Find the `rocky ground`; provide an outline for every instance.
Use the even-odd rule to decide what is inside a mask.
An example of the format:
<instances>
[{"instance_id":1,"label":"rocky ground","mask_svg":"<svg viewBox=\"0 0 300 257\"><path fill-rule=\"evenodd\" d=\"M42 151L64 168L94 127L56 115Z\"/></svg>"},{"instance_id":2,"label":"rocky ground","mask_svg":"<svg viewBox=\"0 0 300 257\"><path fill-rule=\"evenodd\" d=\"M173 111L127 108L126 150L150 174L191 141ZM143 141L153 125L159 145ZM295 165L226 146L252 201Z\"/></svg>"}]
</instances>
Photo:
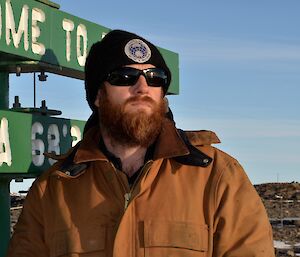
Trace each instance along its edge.
<instances>
[{"instance_id":1,"label":"rocky ground","mask_svg":"<svg viewBox=\"0 0 300 257\"><path fill-rule=\"evenodd\" d=\"M290 245L299 245L296 249L282 250L278 250L278 256L296 256L296 252L300 254L300 184L295 182L290 183L270 183L266 184L254 185L261 198L265 206L272 225L273 231L273 236L274 240L278 240Z\"/></svg>"},{"instance_id":2,"label":"rocky ground","mask_svg":"<svg viewBox=\"0 0 300 257\"><path fill-rule=\"evenodd\" d=\"M278 240L293 244L300 243L300 183L270 183L268 184L254 185L257 191L261 197L263 202L265 206L269 217L273 226L273 232L274 240ZM283 228L281 222L281 217L283 220ZM273 221L277 220L277 224Z\"/></svg>"},{"instance_id":3,"label":"rocky ground","mask_svg":"<svg viewBox=\"0 0 300 257\"><path fill-rule=\"evenodd\" d=\"M273 228L273 234L274 240L281 241L291 245L299 244L299 255L300 253L300 184L296 182L290 183L271 183L256 185L254 185L265 206ZM11 195L11 222L11 231L13 231L13 227L15 224L21 211L24 195ZM297 249L282 250L277 251L277 256L296 256Z\"/></svg>"}]
</instances>

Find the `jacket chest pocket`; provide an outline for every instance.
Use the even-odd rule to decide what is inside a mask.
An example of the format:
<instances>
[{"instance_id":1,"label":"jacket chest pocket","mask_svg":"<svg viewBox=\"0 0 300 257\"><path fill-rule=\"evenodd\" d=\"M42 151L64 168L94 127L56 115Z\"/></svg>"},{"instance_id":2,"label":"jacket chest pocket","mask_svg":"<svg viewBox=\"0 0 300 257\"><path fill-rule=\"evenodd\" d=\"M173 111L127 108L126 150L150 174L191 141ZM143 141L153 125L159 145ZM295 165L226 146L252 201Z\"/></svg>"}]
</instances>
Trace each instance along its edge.
<instances>
[{"instance_id":1,"label":"jacket chest pocket","mask_svg":"<svg viewBox=\"0 0 300 257\"><path fill-rule=\"evenodd\" d=\"M72 229L61 231L56 232L53 237L50 248L50 257L60 257L81 256L82 253L85 256L96 256L100 257L105 255L106 228L104 226L100 226L89 229L85 229L84 231L80 231L76 229Z\"/></svg>"},{"instance_id":2,"label":"jacket chest pocket","mask_svg":"<svg viewBox=\"0 0 300 257\"><path fill-rule=\"evenodd\" d=\"M166 221L153 221L146 221L144 224L144 241L145 257L166 257L170 256L175 257L205 257L208 250L208 225L201 225L193 223L186 222Z\"/></svg>"}]
</instances>

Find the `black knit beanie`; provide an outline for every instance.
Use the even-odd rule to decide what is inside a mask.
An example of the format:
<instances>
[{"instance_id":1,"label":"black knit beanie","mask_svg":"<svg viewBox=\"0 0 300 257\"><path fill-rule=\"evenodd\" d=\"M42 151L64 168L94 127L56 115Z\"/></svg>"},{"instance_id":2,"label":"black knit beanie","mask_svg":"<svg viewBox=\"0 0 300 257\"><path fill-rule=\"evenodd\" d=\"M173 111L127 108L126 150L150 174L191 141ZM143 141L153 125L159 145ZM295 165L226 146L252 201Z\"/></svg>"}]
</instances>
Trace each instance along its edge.
<instances>
[{"instance_id":1,"label":"black knit beanie","mask_svg":"<svg viewBox=\"0 0 300 257\"><path fill-rule=\"evenodd\" d=\"M91 109L95 111L94 101L95 101L98 89L105 80L110 72L125 65L141 63L144 64L151 64L158 68L161 68L165 70L167 74L168 80L167 86L163 88L165 95L171 82L171 73L162 56L158 49L152 43L137 35L126 31L118 30L112 30L100 41L92 45L86 60L85 69L85 82L86 98Z\"/></svg>"}]
</instances>

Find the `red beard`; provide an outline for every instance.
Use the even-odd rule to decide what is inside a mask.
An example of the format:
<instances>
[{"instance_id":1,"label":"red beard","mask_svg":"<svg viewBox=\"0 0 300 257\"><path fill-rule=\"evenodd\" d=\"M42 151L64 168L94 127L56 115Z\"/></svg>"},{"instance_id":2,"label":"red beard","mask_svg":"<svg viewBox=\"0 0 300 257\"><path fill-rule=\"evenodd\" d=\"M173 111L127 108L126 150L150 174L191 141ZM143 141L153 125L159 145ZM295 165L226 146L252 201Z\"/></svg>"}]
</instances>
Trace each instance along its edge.
<instances>
[{"instance_id":1,"label":"red beard","mask_svg":"<svg viewBox=\"0 0 300 257\"><path fill-rule=\"evenodd\" d=\"M101 126L103 126L113 141L119 144L129 146L138 146L149 147L155 140L161 131L162 123L165 113L165 109L163 99L158 104L151 98L147 96L136 96L129 99L123 104L114 104L110 101L104 88L103 93L99 102L99 117ZM152 107L151 113L147 113L146 111L126 112L125 109L126 105L136 101L141 101L148 102Z\"/></svg>"}]
</instances>

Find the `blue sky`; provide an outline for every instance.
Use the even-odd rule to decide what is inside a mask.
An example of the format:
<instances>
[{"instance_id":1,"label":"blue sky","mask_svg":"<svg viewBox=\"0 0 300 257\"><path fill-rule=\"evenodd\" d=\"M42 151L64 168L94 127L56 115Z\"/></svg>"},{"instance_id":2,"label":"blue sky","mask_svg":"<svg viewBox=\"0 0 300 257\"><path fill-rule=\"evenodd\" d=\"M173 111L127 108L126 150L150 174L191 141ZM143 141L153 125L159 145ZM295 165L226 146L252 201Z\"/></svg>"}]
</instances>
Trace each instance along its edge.
<instances>
[{"instance_id":1,"label":"blue sky","mask_svg":"<svg viewBox=\"0 0 300 257\"><path fill-rule=\"evenodd\" d=\"M180 65L180 95L168 97L178 127L189 130L205 129L215 131L223 143L216 146L226 151L240 161L253 183L300 181L300 103L298 99L300 95L300 2L296 0L284 1L271 0L259 1L181 1L159 0L145 1L101 1L97 0L81 1L54 1L61 5L61 10L112 29L125 29L139 34L159 46L179 53ZM46 99L49 108L62 109L64 117L75 119L87 119L90 111L85 101L83 82L79 80L63 78L48 73L49 79L38 88L38 101ZM22 106L33 106L32 89L32 75L22 75L19 79L12 75L10 89L11 103L14 95L20 95Z\"/></svg>"}]
</instances>

